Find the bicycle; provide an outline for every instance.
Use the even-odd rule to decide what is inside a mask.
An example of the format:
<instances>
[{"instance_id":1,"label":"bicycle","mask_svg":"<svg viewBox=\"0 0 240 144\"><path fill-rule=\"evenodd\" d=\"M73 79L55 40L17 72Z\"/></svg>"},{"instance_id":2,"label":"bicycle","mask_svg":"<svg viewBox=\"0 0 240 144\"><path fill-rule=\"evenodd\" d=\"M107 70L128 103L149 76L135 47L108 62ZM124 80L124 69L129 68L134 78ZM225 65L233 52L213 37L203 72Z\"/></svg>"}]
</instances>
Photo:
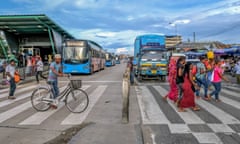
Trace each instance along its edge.
<instances>
[{"instance_id":1,"label":"bicycle","mask_svg":"<svg viewBox=\"0 0 240 144\"><path fill-rule=\"evenodd\" d=\"M56 99L60 102L61 101L63 101L70 112L75 113L79 113L83 112L87 109L89 102L88 94L82 89L81 88L81 80L73 79L71 79L71 75L68 75L68 82L67 86L60 94ZM53 95L53 86L49 83L47 81L48 85L46 86L40 86L33 91L31 97L31 103L34 109L38 111L45 111L49 110L54 100Z\"/></svg>"}]
</instances>

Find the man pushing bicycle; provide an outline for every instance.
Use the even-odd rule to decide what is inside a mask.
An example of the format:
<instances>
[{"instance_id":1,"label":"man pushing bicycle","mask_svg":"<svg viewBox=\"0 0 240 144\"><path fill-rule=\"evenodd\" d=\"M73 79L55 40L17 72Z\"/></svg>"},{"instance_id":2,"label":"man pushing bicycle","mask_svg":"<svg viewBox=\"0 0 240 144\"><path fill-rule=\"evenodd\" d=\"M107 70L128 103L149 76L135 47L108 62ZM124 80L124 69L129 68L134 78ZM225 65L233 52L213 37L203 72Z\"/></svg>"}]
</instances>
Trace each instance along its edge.
<instances>
[{"instance_id":1,"label":"man pushing bicycle","mask_svg":"<svg viewBox=\"0 0 240 144\"><path fill-rule=\"evenodd\" d=\"M59 76L66 76L62 73L61 56L60 54L56 54L54 57L55 59L50 65L49 73L47 81L48 81L48 83L52 85L53 89L52 88L54 101L52 104L52 107L56 109L58 104L58 102L56 98L59 96L58 79Z\"/></svg>"}]
</instances>

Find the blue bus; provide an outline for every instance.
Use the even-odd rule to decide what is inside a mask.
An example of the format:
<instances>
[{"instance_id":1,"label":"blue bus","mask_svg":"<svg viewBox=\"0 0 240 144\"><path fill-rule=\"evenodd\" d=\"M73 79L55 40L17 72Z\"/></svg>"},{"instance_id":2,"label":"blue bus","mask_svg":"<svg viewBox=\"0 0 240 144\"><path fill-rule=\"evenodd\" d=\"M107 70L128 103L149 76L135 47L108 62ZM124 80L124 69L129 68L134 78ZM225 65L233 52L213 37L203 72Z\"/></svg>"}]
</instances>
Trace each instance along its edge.
<instances>
[{"instance_id":1,"label":"blue bus","mask_svg":"<svg viewBox=\"0 0 240 144\"><path fill-rule=\"evenodd\" d=\"M101 65L101 64L103 60L101 59L106 59L101 55L103 55L103 51L101 46L98 44L92 41L88 40L67 40L64 42L63 49L63 54L62 52L63 58L63 72L66 73L88 74L91 74L102 69L103 69Z\"/></svg>"},{"instance_id":2,"label":"blue bus","mask_svg":"<svg viewBox=\"0 0 240 144\"><path fill-rule=\"evenodd\" d=\"M113 53L107 52L105 55L106 60L105 65L105 66L110 67L111 66L115 66L116 62L115 64L115 57Z\"/></svg>"},{"instance_id":3,"label":"blue bus","mask_svg":"<svg viewBox=\"0 0 240 144\"><path fill-rule=\"evenodd\" d=\"M139 80L146 79L160 79L165 81L167 73L167 62L168 64L167 57L167 50L165 47L165 35L147 34L145 35L137 36L135 40L134 47L134 62L135 60L136 64L134 67L135 74L138 78Z\"/></svg>"}]
</instances>

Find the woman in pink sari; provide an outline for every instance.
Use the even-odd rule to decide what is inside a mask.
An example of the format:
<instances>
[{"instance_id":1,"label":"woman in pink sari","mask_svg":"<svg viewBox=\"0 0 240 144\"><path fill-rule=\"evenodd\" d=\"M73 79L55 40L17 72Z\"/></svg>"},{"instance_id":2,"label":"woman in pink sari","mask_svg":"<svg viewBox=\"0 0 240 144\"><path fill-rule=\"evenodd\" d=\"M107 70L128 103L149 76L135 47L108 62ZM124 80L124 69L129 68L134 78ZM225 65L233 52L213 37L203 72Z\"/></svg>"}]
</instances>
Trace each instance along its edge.
<instances>
[{"instance_id":1,"label":"woman in pink sari","mask_svg":"<svg viewBox=\"0 0 240 144\"><path fill-rule=\"evenodd\" d=\"M169 65L168 69L169 67L169 72L168 79L170 87L169 93L163 98L166 100L168 98L174 102L176 102L178 98L178 90L176 82L176 71L177 73L176 61L173 57L170 61Z\"/></svg>"}]
</instances>

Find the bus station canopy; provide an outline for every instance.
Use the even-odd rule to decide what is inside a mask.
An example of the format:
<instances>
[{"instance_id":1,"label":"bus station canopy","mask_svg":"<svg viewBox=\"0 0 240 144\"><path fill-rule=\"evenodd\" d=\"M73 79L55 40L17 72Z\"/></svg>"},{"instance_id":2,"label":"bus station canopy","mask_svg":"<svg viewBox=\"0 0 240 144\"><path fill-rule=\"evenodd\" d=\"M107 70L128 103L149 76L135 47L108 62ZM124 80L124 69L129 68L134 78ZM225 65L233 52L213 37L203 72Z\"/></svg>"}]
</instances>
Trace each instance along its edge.
<instances>
[{"instance_id":1,"label":"bus station canopy","mask_svg":"<svg viewBox=\"0 0 240 144\"><path fill-rule=\"evenodd\" d=\"M0 15L0 29L13 34L16 35L35 34L42 34L47 33L50 31L48 30L53 30L57 32L67 39L74 39L74 37L50 19L50 18L43 14L39 14L41 15Z\"/></svg>"}]
</instances>

